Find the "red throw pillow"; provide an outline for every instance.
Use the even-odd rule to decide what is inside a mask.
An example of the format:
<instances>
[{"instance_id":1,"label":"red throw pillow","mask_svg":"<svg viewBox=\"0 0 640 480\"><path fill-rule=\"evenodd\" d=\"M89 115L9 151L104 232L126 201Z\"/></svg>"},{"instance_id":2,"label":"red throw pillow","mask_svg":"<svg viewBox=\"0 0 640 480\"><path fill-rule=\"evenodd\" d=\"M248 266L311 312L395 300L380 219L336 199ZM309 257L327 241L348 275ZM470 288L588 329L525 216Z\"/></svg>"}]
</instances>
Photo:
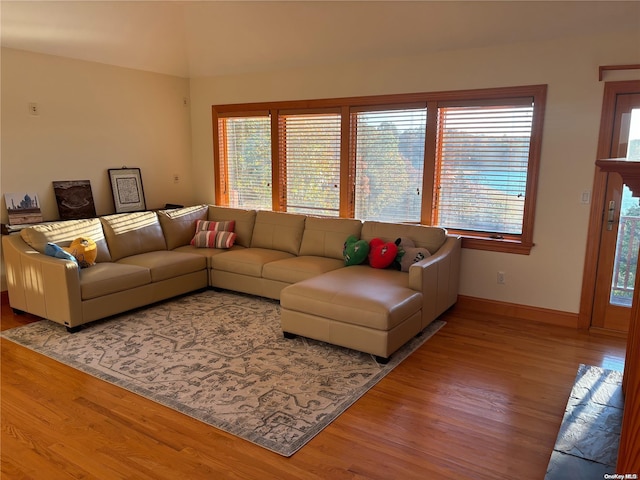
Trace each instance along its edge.
<instances>
[{"instance_id":1,"label":"red throw pillow","mask_svg":"<svg viewBox=\"0 0 640 480\"><path fill-rule=\"evenodd\" d=\"M398 248L396 244L392 242L386 242L379 238L375 238L370 241L370 250L368 256L370 267L382 269L389 267L394 261L398 252Z\"/></svg>"}]
</instances>

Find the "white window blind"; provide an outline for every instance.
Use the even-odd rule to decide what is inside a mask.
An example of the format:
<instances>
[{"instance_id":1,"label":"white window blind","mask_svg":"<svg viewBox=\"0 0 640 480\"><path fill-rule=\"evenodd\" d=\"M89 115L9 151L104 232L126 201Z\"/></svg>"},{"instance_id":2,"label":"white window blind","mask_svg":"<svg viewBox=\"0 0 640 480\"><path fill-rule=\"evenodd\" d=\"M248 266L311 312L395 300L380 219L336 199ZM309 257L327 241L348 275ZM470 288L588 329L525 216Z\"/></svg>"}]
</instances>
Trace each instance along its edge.
<instances>
[{"instance_id":1,"label":"white window blind","mask_svg":"<svg viewBox=\"0 0 640 480\"><path fill-rule=\"evenodd\" d=\"M271 128L269 116L246 117L232 117L219 119L219 130L224 133L220 136L220 148L226 157L226 186L229 206L240 208L272 210L272 170L271 147Z\"/></svg>"},{"instance_id":2,"label":"white window blind","mask_svg":"<svg viewBox=\"0 0 640 480\"><path fill-rule=\"evenodd\" d=\"M340 156L341 134L341 118L339 113L311 113L307 114L282 114L279 119L280 129L280 151L281 173L285 186L283 203L287 212L333 216L339 216L340 198Z\"/></svg>"},{"instance_id":3,"label":"white window blind","mask_svg":"<svg viewBox=\"0 0 640 480\"><path fill-rule=\"evenodd\" d=\"M423 175L426 121L426 106L418 108L405 108L362 111L352 113L351 121L355 123L355 169L356 173L355 188L355 217L364 220L420 222L422 200L422 179Z\"/></svg>"},{"instance_id":4,"label":"white window blind","mask_svg":"<svg viewBox=\"0 0 640 480\"><path fill-rule=\"evenodd\" d=\"M517 102L498 105L453 106L440 108L438 114L439 122L436 182L436 223L447 228L491 233L497 236L504 234L522 234L533 112L533 101Z\"/></svg>"}]
</instances>

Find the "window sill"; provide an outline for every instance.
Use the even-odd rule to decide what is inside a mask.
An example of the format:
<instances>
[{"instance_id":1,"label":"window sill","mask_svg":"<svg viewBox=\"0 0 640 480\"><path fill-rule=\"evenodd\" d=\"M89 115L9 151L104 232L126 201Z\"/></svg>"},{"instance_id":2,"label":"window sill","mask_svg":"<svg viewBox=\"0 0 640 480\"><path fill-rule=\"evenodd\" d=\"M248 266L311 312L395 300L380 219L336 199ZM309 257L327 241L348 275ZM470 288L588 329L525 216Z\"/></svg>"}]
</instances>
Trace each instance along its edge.
<instances>
[{"instance_id":1,"label":"window sill","mask_svg":"<svg viewBox=\"0 0 640 480\"><path fill-rule=\"evenodd\" d=\"M458 234L462 236L462 247L464 248L516 254L529 255L534 244L528 243L524 243L518 239L510 239L506 238L502 239L496 239L492 238L468 235L463 232L450 231L449 233Z\"/></svg>"}]
</instances>

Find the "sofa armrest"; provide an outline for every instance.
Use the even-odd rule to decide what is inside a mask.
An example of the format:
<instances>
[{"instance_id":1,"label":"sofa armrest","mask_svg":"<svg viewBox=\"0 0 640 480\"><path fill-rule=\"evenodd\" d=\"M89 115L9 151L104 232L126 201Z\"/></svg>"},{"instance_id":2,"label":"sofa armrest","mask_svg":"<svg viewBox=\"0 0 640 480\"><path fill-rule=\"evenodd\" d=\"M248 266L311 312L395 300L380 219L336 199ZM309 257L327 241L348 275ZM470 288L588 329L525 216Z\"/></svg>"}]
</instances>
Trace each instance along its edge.
<instances>
[{"instance_id":1,"label":"sofa armrest","mask_svg":"<svg viewBox=\"0 0 640 480\"><path fill-rule=\"evenodd\" d=\"M409 273L409 287L423 293L423 327L439 316L456 302L459 288L459 279L461 248L461 236L448 236L445 242L437 252L425 259L410 266Z\"/></svg>"},{"instance_id":2,"label":"sofa armrest","mask_svg":"<svg viewBox=\"0 0 640 480\"><path fill-rule=\"evenodd\" d=\"M7 281L9 301L12 308L27 312L69 326L74 326L81 322L82 317L81 294L79 274L79 269L76 263L72 261L51 257L40 253L32 248L18 235L2 236L3 252Z\"/></svg>"}]
</instances>

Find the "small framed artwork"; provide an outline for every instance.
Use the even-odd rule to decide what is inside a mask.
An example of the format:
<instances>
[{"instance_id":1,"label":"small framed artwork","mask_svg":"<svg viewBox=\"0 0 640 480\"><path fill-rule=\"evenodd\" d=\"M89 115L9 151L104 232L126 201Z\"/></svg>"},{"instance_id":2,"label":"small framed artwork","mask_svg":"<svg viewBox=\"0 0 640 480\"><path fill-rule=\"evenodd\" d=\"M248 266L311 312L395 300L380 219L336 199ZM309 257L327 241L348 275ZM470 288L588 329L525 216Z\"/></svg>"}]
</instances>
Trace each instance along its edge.
<instances>
[{"instance_id":1,"label":"small framed artwork","mask_svg":"<svg viewBox=\"0 0 640 480\"><path fill-rule=\"evenodd\" d=\"M146 210L146 207L140 169L123 167L119 169L108 169L109 177L112 189L115 209L116 213L140 211Z\"/></svg>"},{"instance_id":2,"label":"small framed artwork","mask_svg":"<svg viewBox=\"0 0 640 480\"><path fill-rule=\"evenodd\" d=\"M22 193L5 193L5 200L8 213L8 217L9 225L16 225L36 223L43 221L40 203L37 194L21 192Z\"/></svg>"},{"instance_id":3,"label":"small framed artwork","mask_svg":"<svg viewBox=\"0 0 640 480\"><path fill-rule=\"evenodd\" d=\"M91 185L89 180L76 180L74 181L56 181L52 182L58 207L59 216L61 220L78 219L92 218L96 216L96 212L92 192Z\"/></svg>"}]
</instances>

